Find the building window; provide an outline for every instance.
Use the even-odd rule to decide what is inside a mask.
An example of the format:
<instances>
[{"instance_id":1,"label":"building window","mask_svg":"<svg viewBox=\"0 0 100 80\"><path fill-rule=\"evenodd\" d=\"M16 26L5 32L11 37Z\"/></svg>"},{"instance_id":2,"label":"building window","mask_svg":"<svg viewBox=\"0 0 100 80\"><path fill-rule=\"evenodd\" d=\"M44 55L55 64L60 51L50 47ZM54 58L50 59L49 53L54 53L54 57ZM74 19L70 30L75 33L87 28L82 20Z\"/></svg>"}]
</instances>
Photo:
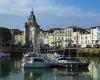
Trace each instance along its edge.
<instances>
[{"instance_id":1,"label":"building window","mask_svg":"<svg viewBox=\"0 0 100 80\"><path fill-rule=\"evenodd\" d=\"M92 40L92 44L94 41L95 40Z\"/></svg>"},{"instance_id":2,"label":"building window","mask_svg":"<svg viewBox=\"0 0 100 80\"><path fill-rule=\"evenodd\" d=\"M58 37L58 40L60 40L60 37Z\"/></svg>"},{"instance_id":3,"label":"building window","mask_svg":"<svg viewBox=\"0 0 100 80\"><path fill-rule=\"evenodd\" d=\"M84 42L87 43L87 41Z\"/></svg>"},{"instance_id":4,"label":"building window","mask_svg":"<svg viewBox=\"0 0 100 80\"><path fill-rule=\"evenodd\" d=\"M62 39L63 41L63 36Z\"/></svg>"}]
</instances>

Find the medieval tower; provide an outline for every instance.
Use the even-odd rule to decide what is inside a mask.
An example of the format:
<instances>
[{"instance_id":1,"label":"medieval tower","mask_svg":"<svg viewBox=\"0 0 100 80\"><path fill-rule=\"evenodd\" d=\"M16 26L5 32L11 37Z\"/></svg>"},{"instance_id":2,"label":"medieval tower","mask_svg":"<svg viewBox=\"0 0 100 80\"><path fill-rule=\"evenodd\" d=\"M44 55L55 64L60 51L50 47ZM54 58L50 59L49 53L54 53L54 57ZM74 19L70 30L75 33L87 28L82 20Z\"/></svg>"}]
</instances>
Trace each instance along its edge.
<instances>
[{"instance_id":1,"label":"medieval tower","mask_svg":"<svg viewBox=\"0 0 100 80\"><path fill-rule=\"evenodd\" d=\"M35 50L37 50L35 49L39 47L39 43L38 43L40 32L40 28L36 21L36 18L32 10L31 13L28 19L28 22L25 23L25 45L26 45L31 48L34 48L32 49L36 52Z\"/></svg>"}]
</instances>

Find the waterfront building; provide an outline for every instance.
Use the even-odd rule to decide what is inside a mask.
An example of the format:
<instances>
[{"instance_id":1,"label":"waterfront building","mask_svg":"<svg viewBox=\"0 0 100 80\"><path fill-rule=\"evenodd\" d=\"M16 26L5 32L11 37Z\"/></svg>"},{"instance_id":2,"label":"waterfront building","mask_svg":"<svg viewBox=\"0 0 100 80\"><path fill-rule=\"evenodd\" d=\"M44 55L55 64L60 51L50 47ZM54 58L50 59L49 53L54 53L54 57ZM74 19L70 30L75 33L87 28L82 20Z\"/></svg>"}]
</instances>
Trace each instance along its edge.
<instances>
[{"instance_id":1,"label":"waterfront building","mask_svg":"<svg viewBox=\"0 0 100 80\"><path fill-rule=\"evenodd\" d=\"M55 31L51 29L46 31L42 30L41 29L40 36L40 42L42 47L46 46L53 47L54 45L54 36L53 31Z\"/></svg>"},{"instance_id":2,"label":"waterfront building","mask_svg":"<svg viewBox=\"0 0 100 80\"><path fill-rule=\"evenodd\" d=\"M36 48L40 46L39 45L38 46L39 42L36 42L40 40L38 39L40 35L39 36L40 32L40 26L37 24L35 15L34 14L32 10L30 16L29 14L28 22L25 23L25 28L24 32L25 40L25 45L31 47L35 50L35 49ZM34 48L34 47L35 47L35 48Z\"/></svg>"},{"instance_id":3,"label":"waterfront building","mask_svg":"<svg viewBox=\"0 0 100 80\"><path fill-rule=\"evenodd\" d=\"M7 47L11 46L11 41L12 39L10 30L7 28L0 27L0 48L3 47Z\"/></svg>"},{"instance_id":4,"label":"waterfront building","mask_svg":"<svg viewBox=\"0 0 100 80\"><path fill-rule=\"evenodd\" d=\"M12 39L11 44L13 45L17 45L19 41L19 37L18 39L15 37L22 34L22 31L18 29L8 29L10 30Z\"/></svg>"},{"instance_id":5,"label":"waterfront building","mask_svg":"<svg viewBox=\"0 0 100 80\"><path fill-rule=\"evenodd\" d=\"M52 30L50 30L47 38L48 38L48 43L50 47L54 47L55 46L54 43L55 42L54 39L54 35Z\"/></svg>"},{"instance_id":6,"label":"waterfront building","mask_svg":"<svg viewBox=\"0 0 100 80\"><path fill-rule=\"evenodd\" d=\"M91 42L92 46L93 45L99 44L100 46L100 26L95 26L97 27L91 27L90 30Z\"/></svg>"},{"instance_id":7,"label":"waterfront building","mask_svg":"<svg viewBox=\"0 0 100 80\"><path fill-rule=\"evenodd\" d=\"M72 46L74 40L73 39L73 27L67 27L69 28L65 28L65 37L64 35L65 39L64 41L65 47L69 46L69 42Z\"/></svg>"},{"instance_id":8,"label":"waterfront building","mask_svg":"<svg viewBox=\"0 0 100 80\"><path fill-rule=\"evenodd\" d=\"M69 27L64 29L58 28L56 28L45 31L42 30L41 33L41 41L45 44L47 44L51 47L63 47L61 48L69 47L69 43L71 48L73 45L76 45L80 43L81 45L80 38L80 32L81 32L84 30L78 27L73 26L75 27L73 27Z\"/></svg>"},{"instance_id":9,"label":"waterfront building","mask_svg":"<svg viewBox=\"0 0 100 80\"><path fill-rule=\"evenodd\" d=\"M45 45L49 45L48 46L53 48L54 47L64 47L65 33L64 29L58 28L53 28L55 29L51 29L46 31L41 31L41 40Z\"/></svg>"},{"instance_id":10,"label":"waterfront building","mask_svg":"<svg viewBox=\"0 0 100 80\"><path fill-rule=\"evenodd\" d=\"M17 45L24 46L25 42L23 41L25 41L24 38L25 40L24 36L24 32L20 33L22 34L15 35L15 44Z\"/></svg>"},{"instance_id":11,"label":"waterfront building","mask_svg":"<svg viewBox=\"0 0 100 80\"><path fill-rule=\"evenodd\" d=\"M54 46L60 48L65 47L65 30L63 29L58 28L57 30L55 27L53 34L54 39L53 37L54 40L53 41Z\"/></svg>"},{"instance_id":12,"label":"waterfront building","mask_svg":"<svg viewBox=\"0 0 100 80\"><path fill-rule=\"evenodd\" d=\"M75 48L79 46L80 46L80 33L82 30L82 29L78 27L74 27L73 30L73 47L75 47Z\"/></svg>"},{"instance_id":13,"label":"waterfront building","mask_svg":"<svg viewBox=\"0 0 100 80\"><path fill-rule=\"evenodd\" d=\"M76 37L76 35L74 35L76 31L75 32L75 28L71 27L70 27L63 29L59 28L55 28L45 31L42 30L41 33L41 39L44 44L47 44L51 47L64 48L70 46L67 44L71 43L71 45L74 44L76 44L77 40L75 43L74 37Z\"/></svg>"},{"instance_id":14,"label":"waterfront building","mask_svg":"<svg viewBox=\"0 0 100 80\"><path fill-rule=\"evenodd\" d=\"M78 30L79 35L78 38L79 38L78 42L81 47L93 47L98 44L99 46L100 44L100 26L95 26L97 27L92 27L88 29L84 29L80 28L79 32ZM74 38L74 40L75 40L75 39Z\"/></svg>"},{"instance_id":15,"label":"waterfront building","mask_svg":"<svg viewBox=\"0 0 100 80\"><path fill-rule=\"evenodd\" d=\"M81 47L87 47L91 46L91 42L90 31L88 31L85 29L83 29L80 33L80 38L79 36L80 40L79 43Z\"/></svg>"},{"instance_id":16,"label":"waterfront building","mask_svg":"<svg viewBox=\"0 0 100 80\"><path fill-rule=\"evenodd\" d=\"M42 30L41 32L41 36L40 38L42 43L43 44L41 45L46 44L51 47L61 47L65 48L63 47L68 47L70 42L71 46L76 47L73 45L79 45L81 47L93 47L93 45L100 44L100 28L99 26L88 28L90 29L84 29L79 27L73 26L74 27L69 27L64 29L58 28L54 28L46 31Z\"/></svg>"}]
</instances>

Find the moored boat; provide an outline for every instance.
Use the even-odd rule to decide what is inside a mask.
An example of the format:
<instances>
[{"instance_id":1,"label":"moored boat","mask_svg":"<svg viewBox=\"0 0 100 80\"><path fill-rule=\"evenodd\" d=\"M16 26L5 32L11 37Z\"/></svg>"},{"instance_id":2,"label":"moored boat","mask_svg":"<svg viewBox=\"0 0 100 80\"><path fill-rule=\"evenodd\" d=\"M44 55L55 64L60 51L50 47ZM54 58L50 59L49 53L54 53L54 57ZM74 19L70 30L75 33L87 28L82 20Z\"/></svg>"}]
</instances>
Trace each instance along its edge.
<instances>
[{"instance_id":1,"label":"moored boat","mask_svg":"<svg viewBox=\"0 0 100 80\"><path fill-rule=\"evenodd\" d=\"M40 68L47 67L51 67L51 65L52 65L50 61L41 56L29 56L31 57L26 57L26 60L25 58L22 64L23 67L26 68L39 68L42 67Z\"/></svg>"}]
</instances>

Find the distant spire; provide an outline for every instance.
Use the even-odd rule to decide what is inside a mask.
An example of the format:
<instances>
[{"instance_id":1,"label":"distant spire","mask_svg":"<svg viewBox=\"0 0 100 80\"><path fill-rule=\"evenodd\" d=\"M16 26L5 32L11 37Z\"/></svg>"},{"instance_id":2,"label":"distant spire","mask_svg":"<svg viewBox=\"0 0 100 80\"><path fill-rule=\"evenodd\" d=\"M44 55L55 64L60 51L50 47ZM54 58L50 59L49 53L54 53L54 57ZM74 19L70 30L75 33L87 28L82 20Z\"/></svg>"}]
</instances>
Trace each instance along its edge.
<instances>
[{"instance_id":1,"label":"distant spire","mask_svg":"<svg viewBox=\"0 0 100 80\"><path fill-rule=\"evenodd\" d=\"M33 10L33 9L32 7L31 14L29 16L28 21L30 22L31 21L36 22L36 20ZM29 22L29 24L30 24L30 23Z\"/></svg>"},{"instance_id":2,"label":"distant spire","mask_svg":"<svg viewBox=\"0 0 100 80\"><path fill-rule=\"evenodd\" d=\"M35 13L33 11L33 7L31 13L31 14Z\"/></svg>"}]
</instances>

